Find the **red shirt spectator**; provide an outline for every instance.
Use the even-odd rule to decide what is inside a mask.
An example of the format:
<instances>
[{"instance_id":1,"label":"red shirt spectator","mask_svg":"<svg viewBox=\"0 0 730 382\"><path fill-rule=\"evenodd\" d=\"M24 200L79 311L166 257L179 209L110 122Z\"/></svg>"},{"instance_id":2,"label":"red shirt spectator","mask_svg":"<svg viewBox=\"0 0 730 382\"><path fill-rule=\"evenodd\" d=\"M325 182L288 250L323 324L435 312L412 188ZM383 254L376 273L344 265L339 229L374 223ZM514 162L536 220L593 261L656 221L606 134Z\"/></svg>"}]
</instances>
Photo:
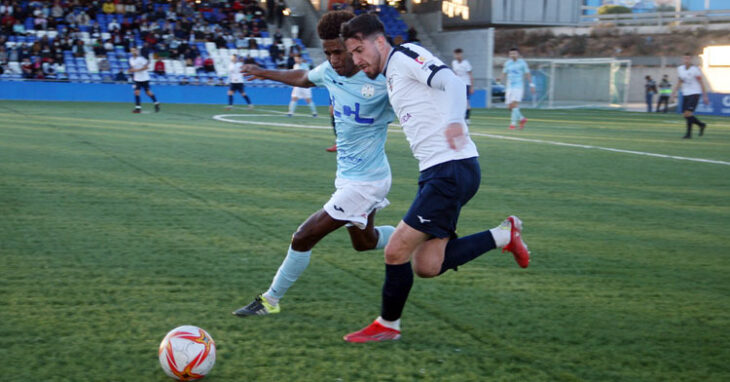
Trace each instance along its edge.
<instances>
[{"instance_id":1,"label":"red shirt spectator","mask_svg":"<svg viewBox=\"0 0 730 382\"><path fill-rule=\"evenodd\" d=\"M155 62L154 68L154 72L159 75L165 75L165 65L163 61L159 59Z\"/></svg>"}]
</instances>

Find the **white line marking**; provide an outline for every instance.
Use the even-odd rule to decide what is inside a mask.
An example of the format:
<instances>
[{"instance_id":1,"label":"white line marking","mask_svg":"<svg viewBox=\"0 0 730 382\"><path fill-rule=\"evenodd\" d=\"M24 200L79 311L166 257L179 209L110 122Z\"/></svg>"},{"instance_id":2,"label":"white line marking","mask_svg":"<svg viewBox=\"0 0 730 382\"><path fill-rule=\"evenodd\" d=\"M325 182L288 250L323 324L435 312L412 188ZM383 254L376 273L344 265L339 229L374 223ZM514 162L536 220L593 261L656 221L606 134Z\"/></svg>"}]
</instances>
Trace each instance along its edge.
<instances>
[{"instance_id":1,"label":"white line marking","mask_svg":"<svg viewBox=\"0 0 730 382\"><path fill-rule=\"evenodd\" d=\"M577 144L554 141L514 137L491 134L473 132L469 135L498 139L525 142L547 144L559 146L589 149L653 157L715 164L725 165L730 166L730 162L716 160L661 154L647 152L628 150L589 145ZM233 123L257 125L300 128L330 130L332 126L309 125L303 124L281 123L241 120L230 119L229 117L244 117L248 115L234 114L222 114L213 116L213 119L220 121ZM399 132L404 132L399 128L391 128L390 131Z\"/></svg>"}]
</instances>

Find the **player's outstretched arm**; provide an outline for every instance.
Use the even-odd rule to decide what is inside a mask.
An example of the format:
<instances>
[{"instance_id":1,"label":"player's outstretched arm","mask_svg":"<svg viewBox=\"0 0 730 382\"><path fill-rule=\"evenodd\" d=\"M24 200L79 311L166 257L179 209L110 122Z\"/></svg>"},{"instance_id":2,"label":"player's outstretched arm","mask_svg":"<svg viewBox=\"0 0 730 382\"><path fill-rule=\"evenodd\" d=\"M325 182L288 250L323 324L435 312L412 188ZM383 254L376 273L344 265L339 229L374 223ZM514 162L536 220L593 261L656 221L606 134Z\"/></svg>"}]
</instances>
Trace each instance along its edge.
<instances>
[{"instance_id":1,"label":"player's outstretched arm","mask_svg":"<svg viewBox=\"0 0 730 382\"><path fill-rule=\"evenodd\" d=\"M309 81L308 76L309 71L305 70L272 70L264 69L256 65L251 64L247 64L242 67L241 71L247 78L260 79L267 79L279 82L296 87L313 87L316 85Z\"/></svg>"}]
</instances>

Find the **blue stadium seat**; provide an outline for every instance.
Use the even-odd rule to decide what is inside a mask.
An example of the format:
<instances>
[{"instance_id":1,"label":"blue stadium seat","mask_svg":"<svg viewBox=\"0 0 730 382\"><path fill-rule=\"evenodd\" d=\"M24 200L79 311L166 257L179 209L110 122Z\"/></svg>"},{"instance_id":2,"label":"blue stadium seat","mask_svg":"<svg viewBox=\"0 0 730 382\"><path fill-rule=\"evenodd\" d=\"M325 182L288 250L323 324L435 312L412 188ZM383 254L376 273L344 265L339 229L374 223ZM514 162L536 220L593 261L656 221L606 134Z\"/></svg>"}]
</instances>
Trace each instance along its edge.
<instances>
[{"instance_id":1,"label":"blue stadium seat","mask_svg":"<svg viewBox=\"0 0 730 382\"><path fill-rule=\"evenodd\" d=\"M76 74L69 73L68 77L69 81L74 82L79 82L80 80L79 76Z\"/></svg>"}]
</instances>

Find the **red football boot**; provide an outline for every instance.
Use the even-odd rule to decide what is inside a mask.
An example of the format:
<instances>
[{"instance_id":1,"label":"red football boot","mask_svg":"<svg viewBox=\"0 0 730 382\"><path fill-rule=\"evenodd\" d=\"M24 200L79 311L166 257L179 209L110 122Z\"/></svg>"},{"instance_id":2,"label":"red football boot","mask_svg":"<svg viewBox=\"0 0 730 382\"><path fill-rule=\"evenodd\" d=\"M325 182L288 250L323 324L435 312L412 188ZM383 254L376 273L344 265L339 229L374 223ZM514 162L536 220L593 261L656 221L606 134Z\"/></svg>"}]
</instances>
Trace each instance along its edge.
<instances>
[{"instance_id":1,"label":"red football boot","mask_svg":"<svg viewBox=\"0 0 730 382\"><path fill-rule=\"evenodd\" d=\"M348 334L343 337L345 341L353 343L380 342L384 341L397 340L401 337L400 331L385 327L376 320L362 330Z\"/></svg>"},{"instance_id":2,"label":"red football boot","mask_svg":"<svg viewBox=\"0 0 730 382\"><path fill-rule=\"evenodd\" d=\"M337 146L335 143L334 145L326 149L327 152L336 152L337 150Z\"/></svg>"},{"instance_id":3,"label":"red football boot","mask_svg":"<svg viewBox=\"0 0 730 382\"><path fill-rule=\"evenodd\" d=\"M527 268L530 261L530 254L528 249L521 236L522 224L521 220L515 216L509 216L503 224L508 224L511 226L510 241L507 245L503 247L503 253L507 251L511 252L519 266L523 268Z\"/></svg>"}]
</instances>

